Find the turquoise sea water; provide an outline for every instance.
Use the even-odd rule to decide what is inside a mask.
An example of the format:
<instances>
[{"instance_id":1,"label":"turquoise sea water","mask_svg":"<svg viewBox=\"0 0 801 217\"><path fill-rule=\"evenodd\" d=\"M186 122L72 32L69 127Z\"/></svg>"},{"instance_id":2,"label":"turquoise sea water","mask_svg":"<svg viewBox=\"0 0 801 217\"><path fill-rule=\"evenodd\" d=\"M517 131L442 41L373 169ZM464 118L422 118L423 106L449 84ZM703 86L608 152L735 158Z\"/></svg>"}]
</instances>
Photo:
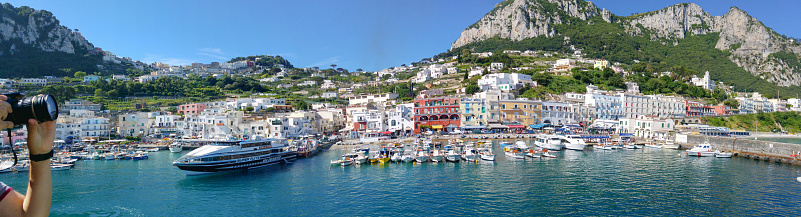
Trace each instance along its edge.
<instances>
[{"instance_id":1,"label":"turquoise sea water","mask_svg":"<svg viewBox=\"0 0 801 217\"><path fill-rule=\"evenodd\" d=\"M801 138L758 138L759 140L772 141L777 142L788 143L801 144Z\"/></svg>"},{"instance_id":2,"label":"turquoise sea water","mask_svg":"<svg viewBox=\"0 0 801 217\"><path fill-rule=\"evenodd\" d=\"M795 180L801 175L801 167L736 158L728 159L680 157L679 151L654 149L602 151L562 151L556 159L514 160L505 158L496 145L497 162L369 165L329 168L329 161L344 153L344 149L333 148L313 158L297 160L293 163L248 171L188 177L170 163L181 155L164 151L151 154L150 159L141 161L79 161L71 171L54 171L54 192L52 216L422 216L479 216L606 215L689 216L708 215L741 216L746 215L801 216L801 184ZM20 191L26 190L27 174L0 174L0 180Z\"/></svg>"}]
</instances>

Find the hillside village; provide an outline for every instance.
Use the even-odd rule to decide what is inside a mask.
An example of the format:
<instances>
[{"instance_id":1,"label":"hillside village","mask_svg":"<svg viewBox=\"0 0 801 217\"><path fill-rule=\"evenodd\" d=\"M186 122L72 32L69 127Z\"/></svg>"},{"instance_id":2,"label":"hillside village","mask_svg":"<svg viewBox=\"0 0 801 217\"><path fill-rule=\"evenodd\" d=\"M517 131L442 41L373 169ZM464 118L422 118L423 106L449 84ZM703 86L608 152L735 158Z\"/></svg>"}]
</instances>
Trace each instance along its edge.
<instances>
[{"instance_id":1,"label":"hillside village","mask_svg":"<svg viewBox=\"0 0 801 217\"><path fill-rule=\"evenodd\" d=\"M265 66L249 61L171 66L161 63L141 66L148 74L136 76L117 75L109 76L86 75L76 84L62 82L73 78L26 78L0 80L4 88L28 89L50 85L71 85L90 84L111 80L142 83L155 82L159 79L180 79L229 76L251 79L270 89L269 93L226 94L224 99L175 105L149 105L142 103L132 110L108 110L101 104L78 98L62 102L57 138L66 141L94 141L122 138L153 141L167 137L199 138L212 139L229 135L292 138L320 135L336 135L366 141L423 133L452 134L479 131L516 132L553 127L579 127L598 132L632 133L647 138L664 138L689 118L790 111L801 111L798 98L768 98L759 93L734 93L724 84L711 81L708 72L701 76L695 75L681 82L703 89L707 97L694 97L641 91L638 83L626 80L622 86L606 83L577 85L568 92L555 92L542 84L561 79L574 79L576 73L606 72L627 80L644 72L632 72L630 66L598 59L583 58L579 49L571 54L554 52L505 50L499 53L472 53L454 57L430 59L373 72L359 70L351 72L332 65L330 69L308 68L290 68L280 64ZM694 130L710 133L739 133L725 128L697 125ZM710 96L716 91L725 93L727 99L719 100ZM668 70L652 73L664 77L672 75ZM507 62L490 62L483 59L499 59ZM112 57L109 61L127 61Z\"/></svg>"}]
</instances>

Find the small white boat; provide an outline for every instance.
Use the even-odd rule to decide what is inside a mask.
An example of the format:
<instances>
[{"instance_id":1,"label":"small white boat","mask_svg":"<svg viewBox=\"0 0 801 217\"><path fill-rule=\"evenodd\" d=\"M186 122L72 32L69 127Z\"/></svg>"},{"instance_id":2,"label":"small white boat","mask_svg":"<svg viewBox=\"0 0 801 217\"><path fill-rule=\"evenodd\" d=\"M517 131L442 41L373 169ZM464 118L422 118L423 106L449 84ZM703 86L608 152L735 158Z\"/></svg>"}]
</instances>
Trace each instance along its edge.
<instances>
[{"instance_id":1,"label":"small white boat","mask_svg":"<svg viewBox=\"0 0 801 217\"><path fill-rule=\"evenodd\" d=\"M390 156L390 160L393 162L399 162L401 161L403 157L401 152L395 152Z\"/></svg>"},{"instance_id":2,"label":"small white boat","mask_svg":"<svg viewBox=\"0 0 801 217\"><path fill-rule=\"evenodd\" d=\"M415 161L415 157L411 152L407 152L402 155L402 159L401 159L404 163L408 163L414 161Z\"/></svg>"},{"instance_id":3,"label":"small white boat","mask_svg":"<svg viewBox=\"0 0 801 217\"><path fill-rule=\"evenodd\" d=\"M547 158L556 158L556 155L553 154L546 151L542 153L542 157Z\"/></svg>"},{"instance_id":4,"label":"small white boat","mask_svg":"<svg viewBox=\"0 0 801 217\"><path fill-rule=\"evenodd\" d=\"M623 147L625 149L636 149L636 146L632 144L624 144Z\"/></svg>"},{"instance_id":5,"label":"small white boat","mask_svg":"<svg viewBox=\"0 0 801 217\"><path fill-rule=\"evenodd\" d=\"M711 145L707 142L698 145L687 151L686 152L689 156L706 157L710 157L714 156L715 152L712 151Z\"/></svg>"},{"instance_id":6,"label":"small white boat","mask_svg":"<svg viewBox=\"0 0 801 217\"><path fill-rule=\"evenodd\" d=\"M103 159L108 160L115 160L116 158L116 156L115 155L111 153L108 153L104 155Z\"/></svg>"},{"instance_id":7,"label":"small white boat","mask_svg":"<svg viewBox=\"0 0 801 217\"><path fill-rule=\"evenodd\" d=\"M459 153L454 149L453 150L453 146L448 145L444 147L446 151L445 156L445 160L448 161L453 162L457 162L459 161L461 157Z\"/></svg>"},{"instance_id":8,"label":"small white boat","mask_svg":"<svg viewBox=\"0 0 801 217\"><path fill-rule=\"evenodd\" d=\"M171 153L180 153L182 150L182 148L179 143L175 142L177 143L171 143L173 144L169 145L169 149Z\"/></svg>"},{"instance_id":9,"label":"small white boat","mask_svg":"<svg viewBox=\"0 0 801 217\"><path fill-rule=\"evenodd\" d=\"M717 158L731 158L733 154L732 152L725 152L715 151L714 156Z\"/></svg>"},{"instance_id":10,"label":"small white boat","mask_svg":"<svg viewBox=\"0 0 801 217\"><path fill-rule=\"evenodd\" d=\"M526 157L535 158L541 158L541 156L542 156L540 151L530 150L527 151L529 152L525 154Z\"/></svg>"},{"instance_id":11,"label":"small white boat","mask_svg":"<svg viewBox=\"0 0 801 217\"><path fill-rule=\"evenodd\" d=\"M149 152L158 152L159 150L159 148L150 148L146 150Z\"/></svg>"},{"instance_id":12,"label":"small white boat","mask_svg":"<svg viewBox=\"0 0 801 217\"><path fill-rule=\"evenodd\" d=\"M362 154L357 154L357 156L358 157L354 158L354 163L359 164L364 164L368 162L369 158L369 157Z\"/></svg>"},{"instance_id":13,"label":"small white boat","mask_svg":"<svg viewBox=\"0 0 801 217\"><path fill-rule=\"evenodd\" d=\"M662 149L672 149L676 150L679 149L679 146L673 143L675 142L672 141L667 141L663 146L662 144Z\"/></svg>"},{"instance_id":14,"label":"small white boat","mask_svg":"<svg viewBox=\"0 0 801 217\"><path fill-rule=\"evenodd\" d=\"M464 161L473 162L477 161L479 157L479 155L477 151L473 147L467 146L463 152L462 151L461 157Z\"/></svg>"},{"instance_id":15,"label":"small white boat","mask_svg":"<svg viewBox=\"0 0 801 217\"><path fill-rule=\"evenodd\" d=\"M430 160L433 162L440 162L444 160L444 153L440 150L436 149L434 150L433 150L430 156Z\"/></svg>"},{"instance_id":16,"label":"small white boat","mask_svg":"<svg viewBox=\"0 0 801 217\"><path fill-rule=\"evenodd\" d=\"M651 143L646 144L645 147L651 148L660 149L662 148L662 144L661 146L660 144L651 142Z\"/></svg>"},{"instance_id":17,"label":"small white boat","mask_svg":"<svg viewBox=\"0 0 801 217\"><path fill-rule=\"evenodd\" d=\"M354 154L344 154L340 160L332 160L331 163L333 165L340 165L344 167L345 166L351 165L354 161L352 157L357 156Z\"/></svg>"},{"instance_id":18,"label":"small white boat","mask_svg":"<svg viewBox=\"0 0 801 217\"><path fill-rule=\"evenodd\" d=\"M54 171L67 170L71 169L73 165L67 164L57 164L53 163L55 164L51 164L51 170Z\"/></svg>"},{"instance_id":19,"label":"small white boat","mask_svg":"<svg viewBox=\"0 0 801 217\"><path fill-rule=\"evenodd\" d=\"M422 149L418 149L415 154L415 161L419 163L422 163L428 161L430 157L428 151L426 151Z\"/></svg>"},{"instance_id":20,"label":"small white boat","mask_svg":"<svg viewBox=\"0 0 801 217\"><path fill-rule=\"evenodd\" d=\"M481 159L487 161L493 161L495 160L495 156L489 148L482 148L480 149L479 150L479 154Z\"/></svg>"},{"instance_id":21,"label":"small white boat","mask_svg":"<svg viewBox=\"0 0 801 217\"><path fill-rule=\"evenodd\" d=\"M797 180L799 182L801 182L801 177L798 177Z\"/></svg>"}]
</instances>

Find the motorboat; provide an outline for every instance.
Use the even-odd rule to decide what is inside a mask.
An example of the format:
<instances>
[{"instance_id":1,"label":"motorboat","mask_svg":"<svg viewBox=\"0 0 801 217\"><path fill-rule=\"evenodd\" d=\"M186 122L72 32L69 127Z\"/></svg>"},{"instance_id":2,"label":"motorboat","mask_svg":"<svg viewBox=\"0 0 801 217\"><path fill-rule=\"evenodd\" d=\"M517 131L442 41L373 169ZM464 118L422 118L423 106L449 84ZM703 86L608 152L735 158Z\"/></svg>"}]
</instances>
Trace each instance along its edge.
<instances>
[{"instance_id":1,"label":"motorboat","mask_svg":"<svg viewBox=\"0 0 801 217\"><path fill-rule=\"evenodd\" d=\"M171 153L178 153L182 152L182 148L178 142L175 142L170 145L169 144L169 149Z\"/></svg>"},{"instance_id":2,"label":"motorboat","mask_svg":"<svg viewBox=\"0 0 801 217\"><path fill-rule=\"evenodd\" d=\"M354 159L354 163L357 164L364 164L369 162L369 157L366 155L361 153L357 153L357 157L355 158Z\"/></svg>"},{"instance_id":3,"label":"motorboat","mask_svg":"<svg viewBox=\"0 0 801 217\"><path fill-rule=\"evenodd\" d=\"M392 156L391 154L390 159L392 162L400 162L402 159L403 155L402 150L398 149L394 149L392 152Z\"/></svg>"},{"instance_id":4,"label":"motorboat","mask_svg":"<svg viewBox=\"0 0 801 217\"><path fill-rule=\"evenodd\" d=\"M562 143L562 136L551 135L547 135L544 134L537 136L535 140L535 145L540 147L544 149L555 150L553 151L558 151L564 148L565 148L565 144ZM585 145L586 147L586 143L582 143ZM578 146L573 146L576 147Z\"/></svg>"},{"instance_id":5,"label":"motorboat","mask_svg":"<svg viewBox=\"0 0 801 217\"><path fill-rule=\"evenodd\" d=\"M563 142L565 148L570 150L574 150L583 151L586 147L587 146L586 142L582 139L580 135L564 135L566 136L561 136L562 138L562 144Z\"/></svg>"},{"instance_id":6,"label":"motorboat","mask_svg":"<svg viewBox=\"0 0 801 217\"><path fill-rule=\"evenodd\" d=\"M138 152L133 155L133 160L144 160L149 158L148 154L145 152Z\"/></svg>"},{"instance_id":7,"label":"motorboat","mask_svg":"<svg viewBox=\"0 0 801 217\"><path fill-rule=\"evenodd\" d=\"M504 156L509 157L515 159L524 159L526 154L525 151L529 149L525 142L519 140L518 139L513 146L508 146L504 147Z\"/></svg>"},{"instance_id":8,"label":"motorboat","mask_svg":"<svg viewBox=\"0 0 801 217\"><path fill-rule=\"evenodd\" d=\"M448 161L453 162L457 162L459 161L461 157L459 153L450 145L446 145L445 148L446 153L445 154L445 160Z\"/></svg>"},{"instance_id":9,"label":"motorboat","mask_svg":"<svg viewBox=\"0 0 801 217\"><path fill-rule=\"evenodd\" d=\"M415 156L409 149L402 154L401 161L405 162L403 163L408 163L414 161L415 161Z\"/></svg>"},{"instance_id":10,"label":"motorboat","mask_svg":"<svg viewBox=\"0 0 801 217\"><path fill-rule=\"evenodd\" d=\"M541 158L541 153L542 152L531 149L529 149L527 153L525 155L526 157L533 158Z\"/></svg>"},{"instance_id":11,"label":"motorboat","mask_svg":"<svg viewBox=\"0 0 801 217\"><path fill-rule=\"evenodd\" d=\"M67 170L71 169L73 166L74 165L66 164L51 163L51 165L50 166L52 171L56 171Z\"/></svg>"},{"instance_id":12,"label":"motorboat","mask_svg":"<svg viewBox=\"0 0 801 217\"><path fill-rule=\"evenodd\" d=\"M470 162L474 162L478 160L479 156L479 154L477 150L471 145L469 145L465 147L464 150L461 155L462 160Z\"/></svg>"},{"instance_id":13,"label":"motorboat","mask_svg":"<svg viewBox=\"0 0 801 217\"><path fill-rule=\"evenodd\" d=\"M159 148L155 147L157 148L150 148L146 150L149 152L158 152L159 150Z\"/></svg>"},{"instance_id":14,"label":"motorboat","mask_svg":"<svg viewBox=\"0 0 801 217\"><path fill-rule=\"evenodd\" d=\"M727 152L715 151L714 156L717 158L730 158L734 155L733 154L732 152Z\"/></svg>"},{"instance_id":15,"label":"motorboat","mask_svg":"<svg viewBox=\"0 0 801 217\"><path fill-rule=\"evenodd\" d=\"M285 139L271 139L241 140L229 139L227 140L205 141L207 144L191 151L173 162L173 165L184 171L188 175L198 175L221 172L245 169L251 169L263 167L283 162L297 158L297 152L296 148L289 146Z\"/></svg>"},{"instance_id":16,"label":"motorboat","mask_svg":"<svg viewBox=\"0 0 801 217\"><path fill-rule=\"evenodd\" d=\"M490 148L479 148L478 151L480 158L481 159L487 161L494 161L495 159L495 155Z\"/></svg>"},{"instance_id":17,"label":"motorboat","mask_svg":"<svg viewBox=\"0 0 801 217\"><path fill-rule=\"evenodd\" d=\"M650 142L645 144L645 147L650 148L661 149L662 147L663 146L659 144L654 142Z\"/></svg>"},{"instance_id":18,"label":"motorboat","mask_svg":"<svg viewBox=\"0 0 801 217\"><path fill-rule=\"evenodd\" d=\"M636 146L634 144L626 143L628 144L623 144L623 148L626 149L636 149Z\"/></svg>"},{"instance_id":19,"label":"motorboat","mask_svg":"<svg viewBox=\"0 0 801 217\"><path fill-rule=\"evenodd\" d=\"M417 149L414 156L416 162L421 163L425 162L429 160L430 156L429 152L423 149Z\"/></svg>"},{"instance_id":20,"label":"motorboat","mask_svg":"<svg viewBox=\"0 0 801 217\"><path fill-rule=\"evenodd\" d=\"M542 157L545 158L556 158L556 155L551 153L546 150L542 153Z\"/></svg>"},{"instance_id":21,"label":"motorboat","mask_svg":"<svg viewBox=\"0 0 801 217\"><path fill-rule=\"evenodd\" d=\"M714 156L715 152L712 151L711 145L707 142L706 142L696 146L691 149L685 152L689 155L688 156L709 157Z\"/></svg>"},{"instance_id":22,"label":"motorboat","mask_svg":"<svg viewBox=\"0 0 801 217\"><path fill-rule=\"evenodd\" d=\"M676 150L679 149L679 145L676 145L673 141L669 141L669 139L663 146L662 144L662 149L672 149Z\"/></svg>"},{"instance_id":23,"label":"motorboat","mask_svg":"<svg viewBox=\"0 0 801 217\"><path fill-rule=\"evenodd\" d=\"M444 160L445 154L442 150L436 149L435 149L431 152L430 159L433 162L440 162Z\"/></svg>"}]
</instances>

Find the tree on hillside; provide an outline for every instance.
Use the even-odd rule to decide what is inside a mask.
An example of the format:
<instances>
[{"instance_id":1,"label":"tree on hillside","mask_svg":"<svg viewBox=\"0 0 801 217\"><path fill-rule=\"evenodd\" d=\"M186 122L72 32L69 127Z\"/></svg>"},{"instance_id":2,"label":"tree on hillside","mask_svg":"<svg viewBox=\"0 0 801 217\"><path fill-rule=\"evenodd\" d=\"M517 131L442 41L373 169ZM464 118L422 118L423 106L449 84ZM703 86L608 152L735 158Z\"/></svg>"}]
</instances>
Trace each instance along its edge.
<instances>
[{"instance_id":1,"label":"tree on hillside","mask_svg":"<svg viewBox=\"0 0 801 217\"><path fill-rule=\"evenodd\" d=\"M74 73L74 77L77 78L82 78L86 76L87 74L87 73L82 71L78 71Z\"/></svg>"},{"instance_id":2,"label":"tree on hillside","mask_svg":"<svg viewBox=\"0 0 801 217\"><path fill-rule=\"evenodd\" d=\"M465 92L466 94L471 95L479 91L480 89L477 85L473 84L471 84L467 86Z\"/></svg>"},{"instance_id":3,"label":"tree on hillside","mask_svg":"<svg viewBox=\"0 0 801 217\"><path fill-rule=\"evenodd\" d=\"M724 105L729 106L733 109L735 109L739 108L739 103L738 101L733 99L729 99L724 102Z\"/></svg>"}]
</instances>

